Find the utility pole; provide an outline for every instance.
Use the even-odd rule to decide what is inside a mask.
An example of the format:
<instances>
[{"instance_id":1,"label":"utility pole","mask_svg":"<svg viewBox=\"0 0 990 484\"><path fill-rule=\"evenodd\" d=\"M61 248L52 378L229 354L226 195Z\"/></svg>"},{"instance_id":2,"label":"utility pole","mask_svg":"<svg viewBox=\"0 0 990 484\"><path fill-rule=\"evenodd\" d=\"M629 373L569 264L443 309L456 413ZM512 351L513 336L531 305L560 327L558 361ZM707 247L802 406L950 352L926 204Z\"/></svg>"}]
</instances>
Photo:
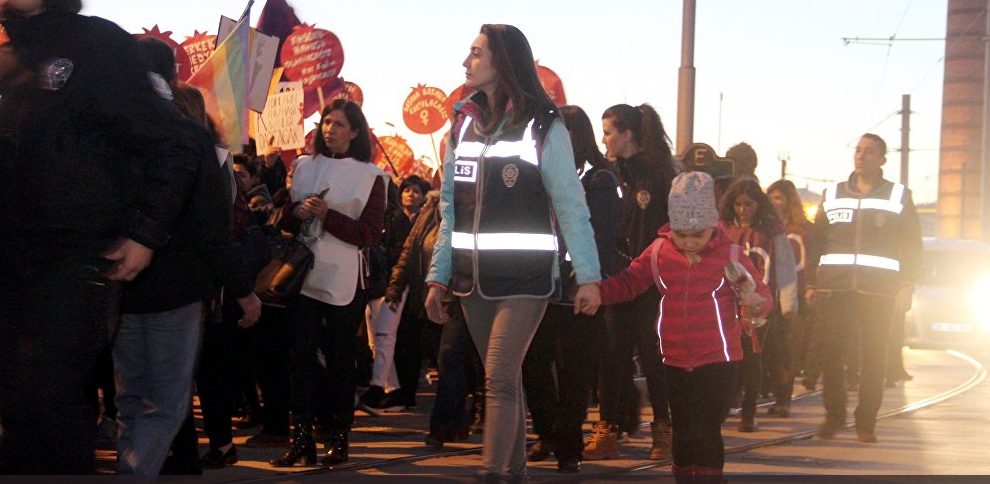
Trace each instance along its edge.
<instances>
[{"instance_id":1,"label":"utility pole","mask_svg":"<svg viewBox=\"0 0 990 484\"><path fill-rule=\"evenodd\" d=\"M790 154L789 151L782 151L778 153L778 158L781 164L781 173L780 178L781 180L786 179L786 170L787 164L790 158Z\"/></svg>"},{"instance_id":2,"label":"utility pole","mask_svg":"<svg viewBox=\"0 0 990 484\"><path fill-rule=\"evenodd\" d=\"M910 119L910 110L911 94L904 94L902 97L902 103L901 118L902 122L901 131L901 162L900 167L901 171L900 178L900 183L908 188L909 180L909 154L910 150L909 145Z\"/></svg>"},{"instance_id":3,"label":"utility pole","mask_svg":"<svg viewBox=\"0 0 990 484\"><path fill-rule=\"evenodd\" d=\"M682 153L693 141L694 103L695 79L695 69L693 65L694 51L695 23L696 0L683 0L683 7L681 65L679 69L679 80L676 152Z\"/></svg>"}]
</instances>

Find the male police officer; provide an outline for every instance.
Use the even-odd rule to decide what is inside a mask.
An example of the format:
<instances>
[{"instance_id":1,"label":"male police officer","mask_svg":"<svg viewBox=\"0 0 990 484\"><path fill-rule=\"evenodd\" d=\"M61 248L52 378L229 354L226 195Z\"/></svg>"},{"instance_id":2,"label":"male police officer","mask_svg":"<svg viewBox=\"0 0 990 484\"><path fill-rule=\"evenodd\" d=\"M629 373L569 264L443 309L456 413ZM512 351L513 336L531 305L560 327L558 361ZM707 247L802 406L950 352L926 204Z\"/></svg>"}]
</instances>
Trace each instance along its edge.
<instances>
[{"instance_id":1,"label":"male police officer","mask_svg":"<svg viewBox=\"0 0 990 484\"><path fill-rule=\"evenodd\" d=\"M0 17L11 41L0 48L0 283L0 410L5 431L0 459L0 472L73 474L94 473L95 416L85 394L98 353L109 343L109 322L115 319L119 302L119 281L131 280L149 264L155 250L165 245L188 192L194 171L185 165L195 159L188 136L177 130L180 115L152 91L145 64L131 36L107 20L80 16L81 0L0 0Z\"/></svg>"},{"instance_id":2,"label":"male police officer","mask_svg":"<svg viewBox=\"0 0 990 484\"><path fill-rule=\"evenodd\" d=\"M882 169L885 162L886 144L878 135L868 133L862 136L855 150L855 169L847 180L827 188L817 214L812 237L819 250L815 284L809 291L815 298L821 328L826 418L817 434L821 438L832 438L845 423L846 407L842 354L844 346L857 339L850 335L859 331L860 354L862 359L858 406L855 413L857 435L860 442L876 443L875 424L883 395L885 357L891 320L895 307L903 307L909 301L921 251L920 227L910 191L904 186L884 179Z\"/></svg>"}]
</instances>

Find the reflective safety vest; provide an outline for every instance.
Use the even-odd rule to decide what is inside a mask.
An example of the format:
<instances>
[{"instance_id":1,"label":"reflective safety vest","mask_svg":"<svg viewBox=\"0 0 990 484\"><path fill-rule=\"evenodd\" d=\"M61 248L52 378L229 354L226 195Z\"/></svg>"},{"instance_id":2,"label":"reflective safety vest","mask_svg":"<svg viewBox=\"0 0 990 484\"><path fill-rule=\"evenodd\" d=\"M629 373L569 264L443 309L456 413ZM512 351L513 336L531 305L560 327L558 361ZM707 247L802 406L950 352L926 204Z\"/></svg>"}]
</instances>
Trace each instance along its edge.
<instances>
[{"instance_id":1,"label":"reflective safety vest","mask_svg":"<svg viewBox=\"0 0 990 484\"><path fill-rule=\"evenodd\" d=\"M902 213L907 194L903 185L884 180L884 185L865 195L849 190L847 182L841 182L826 189L822 206L828 226L816 279L816 289L827 291L854 291L869 294L894 295L901 284L900 235L899 225L903 222Z\"/></svg>"},{"instance_id":2,"label":"reflective safety vest","mask_svg":"<svg viewBox=\"0 0 990 484\"><path fill-rule=\"evenodd\" d=\"M537 120L531 120L527 125L506 129L496 138L482 136L476 132L474 119L466 115L462 120L453 149L455 154L454 197L454 224L452 236L452 290L459 296L467 295L476 290L485 299L517 297L551 297L557 292L556 263L558 246L549 196L544 186L540 165L539 146L533 132L549 132L549 125L556 117L555 112L544 127L533 127Z\"/></svg>"}]
</instances>

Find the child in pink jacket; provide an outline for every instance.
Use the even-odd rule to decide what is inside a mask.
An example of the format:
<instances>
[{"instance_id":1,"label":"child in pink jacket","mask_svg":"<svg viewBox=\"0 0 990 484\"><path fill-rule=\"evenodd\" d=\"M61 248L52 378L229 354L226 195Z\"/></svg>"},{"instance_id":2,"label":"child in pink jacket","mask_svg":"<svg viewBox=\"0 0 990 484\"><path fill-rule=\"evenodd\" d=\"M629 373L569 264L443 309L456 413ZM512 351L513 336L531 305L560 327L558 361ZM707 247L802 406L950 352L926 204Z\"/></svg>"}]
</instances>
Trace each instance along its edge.
<instances>
[{"instance_id":1,"label":"child in pink jacket","mask_svg":"<svg viewBox=\"0 0 990 484\"><path fill-rule=\"evenodd\" d=\"M661 295L657 328L660 339L660 349L670 384L670 406L673 429L673 472L675 477L695 475L721 475L724 462L724 449L721 433L721 423L730 401L737 374L737 363L743 356L740 340L743 316L754 318L765 317L773 308L769 289L762 283L755 267L728 238L719 224L712 178L703 172L687 172L674 179L668 200L670 223L658 231L658 238L621 273L600 283L602 304L614 304L631 300L653 285L657 286Z\"/></svg>"}]
</instances>

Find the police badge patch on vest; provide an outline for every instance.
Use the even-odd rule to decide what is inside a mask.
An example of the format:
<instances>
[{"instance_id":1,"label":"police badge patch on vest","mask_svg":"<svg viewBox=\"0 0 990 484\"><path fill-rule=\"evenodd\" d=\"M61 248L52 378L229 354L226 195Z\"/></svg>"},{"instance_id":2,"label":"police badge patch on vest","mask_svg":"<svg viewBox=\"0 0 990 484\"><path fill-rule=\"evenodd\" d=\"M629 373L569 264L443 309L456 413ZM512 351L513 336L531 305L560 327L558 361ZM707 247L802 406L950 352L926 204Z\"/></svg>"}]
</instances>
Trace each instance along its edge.
<instances>
[{"instance_id":1,"label":"police badge patch on vest","mask_svg":"<svg viewBox=\"0 0 990 484\"><path fill-rule=\"evenodd\" d=\"M63 58L55 58L49 60L42 66L39 77L40 82L43 89L51 91L57 91L63 87L73 73L74 65L71 60Z\"/></svg>"},{"instance_id":2,"label":"police badge patch on vest","mask_svg":"<svg viewBox=\"0 0 990 484\"><path fill-rule=\"evenodd\" d=\"M829 224L842 223L848 223L852 221L853 215L853 209L840 209L827 212L827 216Z\"/></svg>"},{"instance_id":3,"label":"police badge patch on vest","mask_svg":"<svg viewBox=\"0 0 990 484\"><path fill-rule=\"evenodd\" d=\"M519 176L519 169L517 165L513 164L507 164L503 169L501 174L504 185L508 188L513 188L517 181Z\"/></svg>"},{"instance_id":4,"label":"police badge patch on vest","mask_svg":"<svg viewBox=\"0 0 990 484\"><path fill-rule=\"evenodd\" d=\"M651 196L650 192L644 189L637 192L636 196L636 200L639 206L642 210L646 210L651 200Z\"/></svg>"},{"instance_id":5,"label":"police badge patch on vest","mask_svg":"<svg viewBox=\"0 0 990 484\"><path fill-rule=\"evenodd\" d=\"M458 160L455 162L454 173L454 181L470 182L472 183L476 182L477 176L477 161L472 161Z\"/></svg>"}]
</instances>

